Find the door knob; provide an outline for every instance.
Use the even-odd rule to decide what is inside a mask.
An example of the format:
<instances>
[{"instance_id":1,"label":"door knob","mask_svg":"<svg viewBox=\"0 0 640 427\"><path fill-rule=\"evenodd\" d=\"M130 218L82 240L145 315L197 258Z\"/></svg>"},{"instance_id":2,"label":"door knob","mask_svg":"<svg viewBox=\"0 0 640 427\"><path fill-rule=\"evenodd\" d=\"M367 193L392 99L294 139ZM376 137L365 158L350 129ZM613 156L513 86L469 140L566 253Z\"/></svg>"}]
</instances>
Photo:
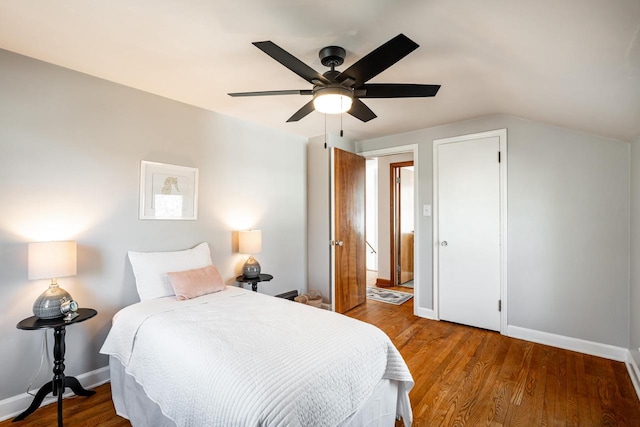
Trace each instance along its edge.
<instances>
[{"instance_id":1,"label":"door knob","mask_svg":"<svg viewBox=\"0 0 640 427\"><path fill-rule=\"evenodd\" d=\"M441 246L446 247L444 246L448 246L448 242L446 241L442 241L441 244Z\"/></svg>"},{"instance_id":2,"label":"door knob","mask_svg":"<svg viewBox=\"0 0 640 427\"><path fill-rule=\"evenodd\" d=\"M342 241L336 241L336 245L339 246L343 246L344 244L344 242Z\"/></svg>"}]
</instances>

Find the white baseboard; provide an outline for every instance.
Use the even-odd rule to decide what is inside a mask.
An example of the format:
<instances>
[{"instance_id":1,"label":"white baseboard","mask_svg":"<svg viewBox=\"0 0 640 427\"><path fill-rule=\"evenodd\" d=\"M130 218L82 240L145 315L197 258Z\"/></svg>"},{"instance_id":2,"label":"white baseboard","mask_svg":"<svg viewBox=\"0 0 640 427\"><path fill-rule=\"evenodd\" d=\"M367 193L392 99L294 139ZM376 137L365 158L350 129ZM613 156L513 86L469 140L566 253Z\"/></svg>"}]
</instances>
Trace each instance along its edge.
<instances>
[{"instance_id":1,"label":"white baseboard","mask_svg":"<svg viewBox=\"0 0 640 427\"><path fill-rule=\"evenodd\" d=\"M0 421L15 417L28 408L33 400L33 396L25 392L19 395L8 398L0 401ZM84 389L92 389L109 381L110 376L109 367L108 366L76 376ZM50 395L43 400L41 407L56 402L56 398ZM72 391L68 390L63 396L64 398L74 395Z\"/></svg>"},{"instance_id":2,"label":"white baseboard","mask_svg":"<svg viewBox=\"0 0 640 427\"><path fill-rule=\"evenodd\" d=\"M640 400L640 370L633 357L630 351L627 351L627 358L625 362L628 372L637 395Z\"/></svg>"},{"instance_id":3,"label":"white baseboard","mask_svg":"<svg viewBox=\"0 0 640 427\"><path fill-rule=\"evenodd\" d=\"M428 309L419 307L414 307L414 315L424 318L433 320L437 320L434 312L432 309Z\"/></svg>"},{"instance_id":4,"label":"white baseboard","mask_svg":"<svg viewBox=\"0 0 640 427\"><path fill-rule=\"evenodd\" d=\"M507 328L507 336L573 351L623 362L628 360L629 349L569 337L509 325Z\"/></svg>"}]
</instances>

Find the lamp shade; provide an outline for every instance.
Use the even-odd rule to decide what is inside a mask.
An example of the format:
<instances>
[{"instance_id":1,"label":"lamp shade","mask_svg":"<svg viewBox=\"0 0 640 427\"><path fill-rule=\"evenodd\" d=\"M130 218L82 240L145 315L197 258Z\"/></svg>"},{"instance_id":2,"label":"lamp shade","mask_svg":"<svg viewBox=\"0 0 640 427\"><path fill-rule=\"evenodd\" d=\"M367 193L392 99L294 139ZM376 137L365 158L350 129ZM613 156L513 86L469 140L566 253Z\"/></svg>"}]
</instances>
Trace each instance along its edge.
<instances>
[{"instance_id":1,"label":"lamp shade","mask_svg":"<svg viewBox=\"0 0 640 427\"><path fill-rule=\"evenodd\" d=\"M28 277L30 280L43 279L49 279L76 275L77 269L77 247L75 241L54 241L46 242L30 243L28 246Z\"/></svg>"},{"instance_id":2,"label":"lamp shade","mask_svg":"<svg viewBox=\"0 0 640 427\"><path fill-rule=\"evenodd\" d=\"M239 252L243 254L248 254L252 255L261 252L262 246L262 235L261 230L250 230L246 231L239 231Z\"/></svg>"}]
</instances>

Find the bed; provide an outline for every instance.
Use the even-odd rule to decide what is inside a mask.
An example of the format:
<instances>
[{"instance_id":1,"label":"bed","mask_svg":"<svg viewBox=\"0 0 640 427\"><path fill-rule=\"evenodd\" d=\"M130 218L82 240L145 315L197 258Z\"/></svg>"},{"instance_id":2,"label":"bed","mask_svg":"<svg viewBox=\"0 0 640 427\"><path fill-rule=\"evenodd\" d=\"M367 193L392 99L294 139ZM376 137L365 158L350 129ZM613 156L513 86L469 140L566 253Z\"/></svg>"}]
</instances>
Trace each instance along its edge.
<instances>
[{"instance_id":1,"label":"bed","mask_svg":"<svg viewBox=\"0 0 640 427\"><path fill-rule=\"evenodd\" d=\"M231 286L223 286L222 290L182 300L173 295L147 299L122 309L114 316L112 327L100 352L109 355L112 395L117 414L130 420L133 426L392 426L400 416L405 426L411 425L412 417L408 394L413 385L413 379L402 357L387 335L374 326L336 313Z\"/></svg>"}]
</instances>

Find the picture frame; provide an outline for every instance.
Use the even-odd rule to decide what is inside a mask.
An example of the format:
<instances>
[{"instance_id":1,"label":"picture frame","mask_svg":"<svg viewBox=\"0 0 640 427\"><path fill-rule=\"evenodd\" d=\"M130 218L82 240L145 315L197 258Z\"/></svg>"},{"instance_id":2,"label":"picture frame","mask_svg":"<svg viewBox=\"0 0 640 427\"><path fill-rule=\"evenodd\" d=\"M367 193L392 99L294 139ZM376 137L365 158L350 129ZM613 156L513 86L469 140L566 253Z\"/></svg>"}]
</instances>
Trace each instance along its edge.
<instances>
[{"instance_id":1,"label":"picture frame","mask_svg":"<svg viewBox=\"0 0 640 427\"><path fill-rule=\"evenodd\" d=\"M198 169L196 168L146 161L142 160L140 167L140 190L139 219L146 220L197 220L198 202Z\"/></svg>"}]
</instances>

